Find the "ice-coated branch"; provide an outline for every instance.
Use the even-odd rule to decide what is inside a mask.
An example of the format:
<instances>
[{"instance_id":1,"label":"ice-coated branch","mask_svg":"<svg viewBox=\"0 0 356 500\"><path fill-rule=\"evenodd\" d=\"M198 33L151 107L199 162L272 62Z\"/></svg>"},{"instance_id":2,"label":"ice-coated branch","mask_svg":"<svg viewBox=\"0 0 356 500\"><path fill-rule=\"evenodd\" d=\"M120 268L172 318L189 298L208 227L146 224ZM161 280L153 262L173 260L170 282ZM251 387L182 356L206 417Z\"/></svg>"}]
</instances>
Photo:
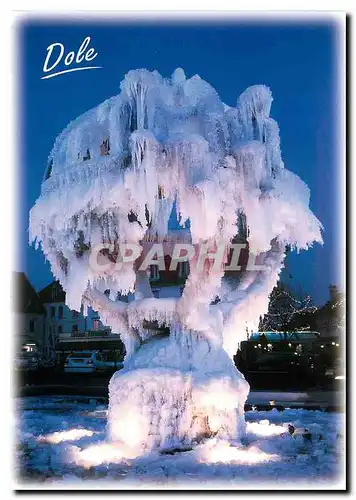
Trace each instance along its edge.
<instances>
[{"instance_id":1,"label":"ice-coated branch","mask_svg":"<svg viewBox=\"0 0 356 500\"><path fill-rule=\"evenodd\" d=\"M281 156L278 125L270 116L272 97L270 90L261 84L249 87L238 97L236 107L226 106L211 86L197 75L187 79L182 69L177 69L170 79L165 79L155 71L139 70L130 71L121 84L121 93L72 121L54 142L40 196L30 213L30 240L39 244L66 292L68 306L78 309L84 300L99 308L102 319L126 337L127 351L148 337L140 322L172 325L177 320L186 331L199 333L215 344L223 344L229 352L233 352L247 324L254 324L266 310L269 296L283 264L284 248L307 249L314 241L322 243L320 223L309 209L309 189L299 177L285 168ZM220 291L224 272L205 265L202 272L192 270L180 301L163 302L153 298L145 271L136 272L135 262L113 270L92 270L90 255L97 245L110 243L116 248L123 242L138 245L145 241L169 241L171 229L169 221L174 208L181 228L190 223L176 239L185 241L187 232L193 245L219 246L222 242L228 247L237 235L245 234L250 253L257 256L268 267L266 272L248 271L217 307L209 305ZM118 294L135 293L136 300L130 305L113 302L101 295L109 288L113 299Z\"/></svg>"}]
</instances>

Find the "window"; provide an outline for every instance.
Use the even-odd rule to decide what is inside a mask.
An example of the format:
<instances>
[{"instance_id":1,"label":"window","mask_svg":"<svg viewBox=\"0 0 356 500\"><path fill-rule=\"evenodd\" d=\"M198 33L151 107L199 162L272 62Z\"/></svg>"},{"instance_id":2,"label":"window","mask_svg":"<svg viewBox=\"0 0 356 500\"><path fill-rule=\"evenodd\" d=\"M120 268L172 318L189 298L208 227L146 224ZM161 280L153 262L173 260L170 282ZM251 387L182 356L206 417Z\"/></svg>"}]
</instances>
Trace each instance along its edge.
<instances>
[{"instance_id":1,"label":"window","mask_svg":"<svg viewBox=\"0 0 356 500\"><path fill-rule=\"evenodd\" d=\"M79 312L75 310L72 310L72 317L78 317L79 316Z\"/></svg>"},{"instance_id":2,"label":"window","mask_svg":"<svg viewBox=\"0 0 356 500\"><path fill-rule=\"evenodd\" d=\"M178 262L178 273L179 277L187 277L189 274L189 261Z\"/></svg>"},{"instance_id":3,"label":"window","mask_svg":"<svg viewBox=\"0 0 356 500\"><path fill-rule=\"evenodd\" d=\"M33 317L30 321L29 326L29 330L32 334L34 331L34 320Z\"/></svg>"},{"instance_id":4,"label":"window","mask_svg":"<svg viewBox=\"0 0 356 500\"><path fill-rule=\"evenodd\" d=\"M93 329L94 331L98 331L100 328L100 321L96 319L96 320L93 321Z\"/></svg>"},{"instance_id":5,"label":"window","mask_svg":"<svg viewBox=\"0 0 356 500\"><path fill-rule=\"evenodd\" d=\"M59 318L63 318L63 306L59 306L58 311L58 316Z\"/></svg>"},{"instance_id":6,"label":"window","mask_svg":"<svg viewBox=\"0 0 356 500\"><path fill-rule=\"evenodd\" d=\"M53 305L51 308L51 318L54 318L56 313L56 309Z\"/></svg>"},{"instance_id":7,"label":"window","mask_svg":"<svg viewBox=\"0 0 356 500\"><path fill-rule=\"evenodd\" d=\"M159 278L159 269L158 265L150 265L150 279L153 280L158 280Z\"/></svg>"},{"instance_id":8,"label":"window","mask_svg":"<svg viewBox=\"0 0 356 500\"><path fill-rule=\"evenodd\" d=\"M54 284L52 288L52 299L55 300L57 299L58 295L58 283L54 283Z\"/></svg>"},{"instance_id":9,"label":"window","mask_svg":"<svg viewBox=\"0 0 356 500\"><path fill-rule=\"evenodd\" d=\"M58 327L58 335L62 334L62 327L60 324Z\"/></svg>"},{"instance_id":10,"label":"window","mask_svg":"<svg viewBox=\"0 0 356 500\"><path fill-rule=\"evenodd\" d=\"M72 335L74 335L78 333L78 326L77 324L73 324L72 327Z\"/></svg>"},{"instance_id":11,"label":"window","mask_svg":"<svg viewBox=\"0 0 356 500\"><path fill-rule=\"evenodd\" d=\"M158 299L159 297L160 291L158 290L152 290L153 296Z\"/></svg>"}]
</instances>

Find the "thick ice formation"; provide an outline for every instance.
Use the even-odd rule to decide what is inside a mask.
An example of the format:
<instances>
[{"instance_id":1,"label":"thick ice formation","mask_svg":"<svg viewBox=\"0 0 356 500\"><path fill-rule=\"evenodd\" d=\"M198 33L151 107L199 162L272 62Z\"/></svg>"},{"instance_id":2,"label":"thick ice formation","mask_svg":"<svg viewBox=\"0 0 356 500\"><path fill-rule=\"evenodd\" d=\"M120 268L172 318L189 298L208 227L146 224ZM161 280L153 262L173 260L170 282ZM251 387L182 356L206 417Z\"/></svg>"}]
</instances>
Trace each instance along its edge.
<instances>
[{"instance_id":1,"label":"thick ice formation","mask_svg":"<svg viewBox=\"0 0 356 500\"><path fill-rule=\"evenodd\" d=\"M223 349L212 349L205 339L187 335L182 339L179 333L171 332L170 336L165 338L151 339L138 350L136 355L131 357L122 371L116 373L110 381L109 390L110 395L109 412L110 418L108 424L109 436L112 440L127 443L138 455L153 448L166 449L177 449L188 447L202 439L214 435L224 439L234 439L245 432L244 406L249 390L248 384L234 366Z\"/></svg>"},{"instance_id":2,"label":"thick ice formation","mask_svg":"<svg viewBox=\"0 0 356 500\"><path fill-rule=\"evenodd\" d=\"M127 351L125 369L114 376L110 384L109 432L112 438L128 442L128 424L137 429L134 446L139 450L154 447L188 445L207 433L217 433L236 439L241 433L240 421L249 386L230 360L247 329L257 327L259 316L267 312L269 295L276 283L283 264L286 244L296 249L307 249L314 241L321 242L321 225L309 209L309 189L298 176L285 169L281 158L278 125L269 115L272 101L270 90L261 84L251 87L241 94L235 108L224 105L215 90L197 75L187 80L182 69L176 69L171 79L163 79L159 73L142 70L130 71L121 84L121 93L77 118L59 135L51 153L40 196L30 213L30 240L41 246L54 274L66 290L67 304L74 309L89 305L99 311L103 321L122 337ZM137 244L159 241L189 241L212 252L223 243L227 251L235 239L248 242L249 254L257 257L265 270L243 271L233 279L225 280L223 266L216 270L207 262L202 273L191 260L190 273L181 298L160 300L153 298L146 272L138 270L137 260L109 270L93 269L90 258L92 249L103 243L111 243L116 251L122 243ZM171 334L164 338L159 337L157 329L148 327L152 322L169 327ZM178 220L184 230L168 227L172 210L176 210ZM124 295L135 291L135 300L129 304L117 299L118 294ZM212 301L218 294L222 300L212 305ZM109 263L110 257L104 254L100 257ZM110 297L103 294L109 288Z\"/></svg>"}]
</instances>

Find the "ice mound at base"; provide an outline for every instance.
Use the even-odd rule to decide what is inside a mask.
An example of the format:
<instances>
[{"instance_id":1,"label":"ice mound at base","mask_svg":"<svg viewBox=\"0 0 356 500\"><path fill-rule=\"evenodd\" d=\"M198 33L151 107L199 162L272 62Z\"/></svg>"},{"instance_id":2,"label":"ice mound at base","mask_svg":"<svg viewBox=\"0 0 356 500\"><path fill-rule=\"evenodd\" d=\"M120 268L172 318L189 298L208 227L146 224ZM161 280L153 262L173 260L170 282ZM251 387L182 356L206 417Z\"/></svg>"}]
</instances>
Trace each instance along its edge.
<instances>
[{"instance_id":1,"label":"ice mound at base","mask_svg":"<svg viewBox=\"0 0 356 500\"><path fill-rule=\"evenodd\" d=\"M173 336L161 338L152 338L133 354L123 370L116 372L110 380L109 389L108 436L110 440L124 444L132 449L137 456L153 449L167 450L174 449L186 449L206 438L214 436L228 440L239 440L245 433L244 406L249 390L249 385L242 374L238 371L224 350L213 348L203 339L196 340L192 335L183 345Z\"/></svg>"}]
</instances>

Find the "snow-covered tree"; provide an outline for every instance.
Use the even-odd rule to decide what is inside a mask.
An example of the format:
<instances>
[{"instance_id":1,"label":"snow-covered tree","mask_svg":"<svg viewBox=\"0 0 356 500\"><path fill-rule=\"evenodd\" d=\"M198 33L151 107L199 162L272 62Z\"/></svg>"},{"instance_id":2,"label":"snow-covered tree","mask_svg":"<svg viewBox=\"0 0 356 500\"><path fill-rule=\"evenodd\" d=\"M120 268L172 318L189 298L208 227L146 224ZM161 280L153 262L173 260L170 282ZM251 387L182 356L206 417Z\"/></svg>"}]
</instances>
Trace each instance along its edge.
<instances>
[{"instance_id":1,"label":"snow-covered tree","mask_svg":"<svg viewBox=\"0 0 356 500\"><path fill-rule=\"evenodd\" d=\"M238 439L245 432L244 406L249 390L248 384L231 360L239 342L245 338L247 328L257 328L259 317L267 311L269 298L283 265L286 245L305 250L315 241L322 243L321 225L309 209L309 189L298 176L285 169L281 157L278 124L270 117L272 94L263 84L250 87L239 96L235 108L225 105L211 86L197 75L187 79L182 69L177 69L168 80L155 71L140 70L130 71L121 84L121 92L73 121L57 138L49 159L50 171L46 172L40 196L30 213L30 241L37 240L66 292L67 306L79 310L82 303L99 311L102 321L120 334L126 349L125 367L111 378L108 424L109 437L122 445L128 454L137 455L153 448L182 448L213 435L227 439ZM222 292L223 266L214 267L209 259L200 270L196 251L190 261L190 272L181 298L154 299L140 256L119 266L111 266L116 256L126 259L120 251L122 244L141 245L157 242L187 241L211 253L222 245L229 249L237 234L245 234L250 255L255 256L264 269L242 270L238 280L226 284ZM179 224L189 229L178 234L171 231L169 222L173 209L177 214ZM100 269L92 265L93 250L104 243L107 247L100 254ZM157 335L157 329L145 328L151 321L169 328L169 336ZM136 293L133 302L115 301L118 294ZM110 298L103 293L110 289Z\"/></svg>"},{"instance_id":2,"label":"snow-covered tree","mask_svg":"<svg viewBox=\"0 0 356 500\"><path fill-rule=\"evenodd\" d=\"M260 318L259 331L292 331L306 329L311 329L311 317L315 314L317 307L313 306L312 297L309 295L296 296L295 292L281 281L279 281L271 293L269 302L268 311L264 316Z\"/></svg>"}]
</instances>

